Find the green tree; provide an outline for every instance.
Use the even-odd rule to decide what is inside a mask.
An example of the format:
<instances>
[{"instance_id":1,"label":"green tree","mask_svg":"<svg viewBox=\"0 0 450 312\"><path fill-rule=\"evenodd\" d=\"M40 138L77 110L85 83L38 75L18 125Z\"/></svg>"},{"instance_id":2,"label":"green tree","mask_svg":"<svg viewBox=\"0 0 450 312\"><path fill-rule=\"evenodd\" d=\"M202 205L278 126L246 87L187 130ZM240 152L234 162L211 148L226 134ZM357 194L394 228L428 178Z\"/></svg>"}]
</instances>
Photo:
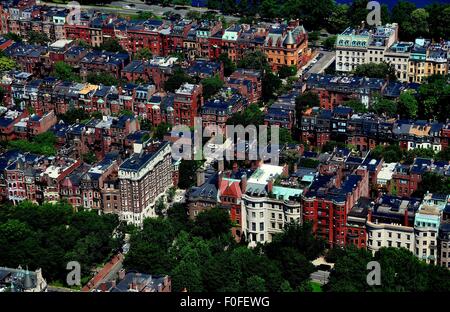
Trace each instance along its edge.
<instances>
[{"instance_id":1,"label":"green tree","mask_svg":"<svg viewBox=\"0 0 450 312\"><path fill-rule=\"evenodd\" d=\"M346 29L350 23L348 12L349 8L350 7L346 4L338 4L333 11L329 19L326 27L328 31L334 34L340 33Z\"/></svg>"},{"instance_id":2,"label":"green tree","mask_svg":"<svg viewBox=\"0 0 450 312\"><path fill-rule=\"evenodd\" d=\"M87 78L87 82L93 84L99 85L100 84L107 86L116 86L119 84L119 80L113 75L107 72L99 73L91 72L93 73L88 73Z\"/></svg>"},{"instance_id":3,"label":"green tree","mask_svg":"<svg viewBox=\"0 0 450 312\"><path fill-rule=\"evenodd\" d=\"M354 0L351 4L347 11L347 16L350 22L351 26L355 27L360 26L362 22L365 22L369 11L367 8L367 4L370 0Z\"/></svg>"},{"instance_id":4,"label":"green tree","mask_svg":"<svg viewBox=\"0 0 450 312\"><path fill-rule=\"evenodd\" d=\"M282 65L278 71L278 74L281 79L284 79L293 76L295 76L297 72L297 68L295 66L291 66L283 65L283 67Z\"/></svg>"},{"instance_id":5,"label":"green tree","mask_svg":"<svg viewBox=\"0 0 450 312\"><path fill-rule=\"evenodd\" d=\"M205 78L201 81L201 83L203 90L203 96L205 100L209 99L210 98L215 94L224 86L224 82L222 81L218 75L213 76L215 77Z\"/></svg>"},{"instance_id":6,"label":"green tree","mask_svg":"<svg viewBox=\"0 0 450 312\"><path fill-rule=\"evenodd\" d=\"M266 55L261 51L257 50L257 51L245 53L242 59L238 62L238 68L254 69L263 71L269 68L269 63L268 63Z\"/></svg>"},{"instance_id":7,"label":"green tree","mask_svg":"<svg viewBox=\"0 0 450 312\"><path fill-rule=\"evenodd\" d=\"M419 88L419 117L423 119L432 119L436 118L440 121L445 121L448 117L448 113L450 110L450 86L447 82L447 77L440 75L433 75L428 78L426 82L422 84Z\"/></svg>"},{"instance_id":8,"label":"green tree","mask_svg":"<svg viewBox=\"0 0 450 312\"><path fill-rule=\"evenodd\" d=\"M126 50L122 47L117 39L113 38L109 38L105 40L104 40L101 45L97 48L94 49L102 50L110 52L115 52L126 53Z\"/></svg>"},{"instance_id":9,"label":"green tree","mask_svg":"<svg viewBox=\"0 0 450 312\"><path fill-rule=\"evenodd\" d=\"M167 133L172 129L172 125L168 123L163 122L159 124L158 124L153 133L153 137L157 139L162 140Z\"/></svg>"},{"instance_id":10,"label":"green tree","mask_svg":"<svg viewBox=\"0 0 450 312\"><path fill-rule=\"evenodd\" d=\"M153 56L153 55L150 49L148 48L143 48L141 49L135 53L134 58L134 60L151 60Z\"/></svg>"},{"instance_id":11,"label":"green tree","mask_svg":"<svg viewBox=\"0 0 450 312\"><path fill-rule=\"evenodd\" d=\"M450 194L450 178L433 172L427 172L423 174L421 182L420 182L418 191L413 194L414 197L423 197L424 194L428 192L432 193L445 194Z\"/></svg>"},{"instance_id":12,"label":"green tree","mask_svg":"<svg viewBox=\"0 0 450 312\"><path fill-rule=\"evenodd\" d=\"M391 15L391 19L399 24L399 35L402 40L413 40L416 38L414 21L412 18L412 13L416 8L415 4L407 1L400 0L396 3L392 9Z\"/></svg>"},{"instance_id":13,"label":"green tree","mask_svg":"<svg viewBox=\"0 0 450 312\"><path fill-rule=\"evenodd\" d=\"M144 220L143 229L131 235L130 242L130 249L124 262L124 266L129 269L133 269L143 272L150 272L153 274L169 274L172 267L172 261L169 253L169 249L172 245L175 235L175 231L168 219L156 218L158 219L149 218Z\"/></svg>"},{"instance_id":14,"label":"green tree","mask_svg":"<svg viewBox=\"0 0 450 312\"><path fill-rule=\"evenodd\" d=\"M259 6L259 11L262 17L272 19L278 16L279 16L279 10L278 12L279 7L276 1L274 0L263 0L260 7Z\"/></svg>"},{"instance_id":15,"label":"green tree","mask_svg":"<svg viewBox=\"0 0 450 312\"><path fill-rule=\"evenodd\" d=\"M169 204L171 202L172 202L176 194L176 187L173 187L169 188L169 189L167 193L169 194L167 196Z\"/></svg>"},{"instance_id":16,"label":"green tree","mask_svg":"<svg viewBox=\"0 0 450 312\"><path fill-rule=\"evenodd\" d=\"M352 246L345 249L345 256L338 258L335 264L333 272L331 272L329 279L329 283L324 286L325 290L336 292L360 292L367 291L369 287L366 280L367 276L367 263L372 260L372 253L364 249L358 249Z\"/></svg>"},{"instance_id":17,"label":"green tree","mask_svg":"<svg viewBox=\"0 0 450 312\"><path fill-rule=\"evenodd\" d=\"M201 13L197 11L189 10L186 14L185 16L187 19L195 21L200 19L201 17Z\"/></svg>"},{"instance_id":18,"label":"green tree","mask_svg":"<svg viewBox=\"0 0 450 312\"><path fill-rule=\"evenodd\" d=\"M228 213L225 209L216 207L211 209L204 211L198 214L195 220L191 231L193 235L199 236L204 238L209 239L220 236L224 234L229 234L231 229L231 222L230 217Z\"/></svg>"},{"instance_id":19,"label":"green tree","mask_svg":"<svg viewBox=\"0 0 450 312\"><path fill-rule=\"evenodd\" d=\"M78 119L78 121L85 120L89 118L89 115L84 109L80 108L70 108L67 112L59 116L65 123L72 124L76 122Z\"/></svg>"},{"instance_id":20,"label":"green tree","mask_svg":"<svg viewBox=\"0 0 450 312\"><path fill-rule=\"evenodd\" d=\"M164 89L169 92L175 92L182 84L187 83L194 83L194 82L193 78L186 74L182 69L178 68L177 68L164 84Z\"/></svg>"},{"instance_id":21,"label":"green tree","mask_svg":"<svg viewBox=\"0 0 450 312\"><path fill-rule=\"evenodd\" d=\"M174 229L176 233L178 233L183 230L188 231L192 226L190 221L186 204L182 203L175 203L170 207L168 208L167 213L167 217L169 221Z\"/></svg>"},{"instance_id":22,"label":"green tree","mask_svg":"<svg viewBox=\"0 0 450 312\"><path fill-rule=\"evenodd\" d=\"M392 81L396 81L397 79L394 67L390 64L383 62L381 63L370 63L362 64L358 65L354 71L355 75L360 77L379 78L383 79L388 78Z\"/></svg>"},{"instance_id":23,"label":"green tree","mask_svg":"<svg viewBox=\"0 0 450 312\"><path fill-rule=\"evenodd\" d=\"M429 26L428 22L429 18L429 14L424 8L420 8L415 10L411 13L411 19L413 20L414 24L414 33L416 37L428 37L429 35Z\"/></svg>"},{"instance_id":24,"label":"green tree","mask_svg":"<svg viewBox=\"0 0 450 312\"><path fill-rule=\"evenodd\" d=\"M264 101L267 101L273 99L277 96L277 91L282 87L282 83L279 77L271 72L267 72L263 75L262 82L262 97Z\"/></svg>"},{"instance_id":25,"label":"green tree","mask_svg":"<svg viewBox=\"0 0 450 312\"><path fill-rule=\"evenodd\" d=\"M50 40L47 35L46 33L42 32L29 31L27 34L28 42L29 44L36 45L46 45Z\"/></svg>"},{"instance_id":26,"label":"green tree","mask_svg":"<svg viewBox=\"0 0 450 312\"><path fill-rule=\"evenodd\" d=\"M227 120L226 124L229 125L242 125L245 127L248 125L253 125L257 126L263 124L264 117L263 113L259 107L255 104L251 104L243 111L238 112L234 114L229 118Z\"/></svg>"},{"instance_id":27,"label":"green tree","mask_svg":"<svg viewBox=\"0 0 450 312\"><path fill-rule=\"evenodd\" d=\"M4 56L0 56L0 72L10 71L11 70L15 69L17 65L15 61L12 59L8 57Z\"/></svg>"},{"instance_id":28,"label":"green tree","mask_svg":"<svg viewBox=\"0 0 450 312\"><path fill-rule=\"evenodd\" d=\"M398 100L398 103L397 107L398 113L401 117L414 119L413 118L417 117L418 109L418 103L415 96L412 92L408 91L404 91L400 96Z\"/></svg>"},{"instance_id":29,"label":"green tree","mask_svg":"<svg viewBox=\"0 0 450 312\"><path fill-rule=\"evenodd\" d=\"M250 276L252 277L247 278L246 285L246 291L251 292L266 292L267 290L265 284L265 280L262 278L258 276Z\"/></svg>"},{"instance_id":30,"label":"green tree","mask_svg":"<svg viewBox=\"0 0 450 312\"><path fill-rule=\"evenodd\" d=\"M201 166L203 162L198 160L186 160L182 159L179 166L179 182L178 184L179 188L183 189L187 189L194 185L195 185L196 179L196 175L197 169Z\"/></svg>"},{"instance_id":31,"label":"green tree","mask_svg":"<svg viewBox=\"0 0 450 312\"><path fill-rule=\"evenodd\" d=\"M62 61L59 61L54 64L52 75L56 78L65 81L73 81L80 82L81 80L79 76L75 73L73 67Z\"/></svg>"},{"instance_id":32,"label":"green tree","mask_svg":"<svg viewBox=\"0 0 450 312\"><path fill-rule=\"evenodd\" d=\"M314 93L310 91L308 91L296 97L295 102L296 106L295 109L296 113L297 121L300 122L303 114L306 109L312 107L320 107L320 100L317 94Z\"/></svg>"},{"instance_id":33,"label":"green tree","mask_svg":"<svg viewBox=\"0 0 450 312\"><path fill-rule=\"evenodd\" d=\"M355 99L351 99L343 103L343 106L347 106L352 108L354 111L355 112L359 113L363 113L367 112L367 109L361 101Z\"/></svg>"},{"instance_id":34,"label":"green tree","mask_svg":"<svg viewBox=\"0 0 450 312\"><path fill-rule=\"evenodd\" d=\"M5 39L9 39L14 41L17 42L22 42L23 38L19 35L11 32L9 32L3 36Z\"/></svg>"},{"instance_id":35,"label":"green tree","mask_svg":"<svg viewBox=\"0 0 450 312\"><path fill-rule=\"evenodd\" d=\"M82 155L82 157L83 161L89 164L93 164L97 162L97 158L95 154L91 151L90 151L87 153Z\"/></svg>"},{"instance_id":36,"label":"green tree","mask_svg":"<svg viewBox=\"0 0 450 312\"><path fill-rule=\"evenodd\" d=\"M326 49L331 50L335 48L337 36L329 36L324 40L323 45Z\"/></svg>"},{"instance_id":37,"label":"green tree","mask_svg":"<svg viewBox=\"0 0 450 312\"><path fill-rule=\"evenodd\" d=\"M203 291L202 279L201 272L200 268L196 265L182 259L179 264L175 267L171 274L172 280L172 289L177 292L181 291L185 289L190 292L199 292Z\"/></svg>"},{"instance_id":38,"label":"green tree","mask_svg":"<svg viewBox=\"0 0 450 312\"><path fill-rule=\"evenodd\" d=\"M222 53L221 55L220 53L218 60L223 63L224 71L224 75L226 76L230 76L236 69L236 64L230 59L228 57L227 53Z\"/></svg>"},{"instance_id":39,"label":"green tree","mask_svg":"<svg viewBox=\"0 0 450 312\"><path fill-rule=\"evenodd\" d=\"M165 211L167 207L166 207L163 197L159 198L155 205L155 212L157 216L163 216L163 212Z\"/></svg>"},{"instance_id":40,"label":"green tree","mask_svg":"<svg viewBox=\"0 0 450 312\"><path fill-rule=\"evenodd\" d=\"M283 248L292 248L303 255L309 260L313 260L323 252L325 245L321 239L315 238L312 232L312 225L309 223L300 224L296 222L291 222L286 224L281 234L275 235L271 243L266 246L265 250L269 258L273 259L277 259L277 256Z\"/></svg>"},{"instance_id":41,"label":"green tree","mask_svg":"<svg viewBox=\"0 0 450 312\"><path fill-rule=\"evenodd\" d=\"M370 110L380 115L384 115L391 116L395 115L397 111L397 105L394 101L383 98L380 94L375 94L372 99L372 103L370 107Z\"/></svg>"},{"instance_id":42,"label":"green tree","mask_svg":"<svg viewBox=\"0 0 450 312\"><path fill-rule=\"evenodd\" d=\"M450 4L440 3L442 4L436 3L430 3L426 8L427 11L430 18L428 19L429 29L429 37L430 37L439 42L441 39L450 37L450 27L448 21L450 18Z\"/></svg>"}]
</instances>

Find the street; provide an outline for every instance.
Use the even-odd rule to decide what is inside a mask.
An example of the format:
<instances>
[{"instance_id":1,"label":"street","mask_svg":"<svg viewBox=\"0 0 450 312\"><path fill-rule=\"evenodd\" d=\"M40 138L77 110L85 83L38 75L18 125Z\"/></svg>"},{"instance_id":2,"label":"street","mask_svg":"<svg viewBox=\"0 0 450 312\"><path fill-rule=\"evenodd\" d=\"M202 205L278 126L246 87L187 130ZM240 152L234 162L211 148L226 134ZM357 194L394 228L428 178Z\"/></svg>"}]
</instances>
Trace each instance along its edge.
<instances>
[{"instance_id":1,"label":"street","mask_svg":"<svg viewBox=\"0 0 450 312\"><path fill-rule=\"evenodd\" d=\"M303 75L308 74L321 74L326 68L332 64L335 59L335 51L318 51L324 55L314 64L312 59L306 66L311 66L309 70L303 72Z\"/></svg>"},{"instance_id":2,"label":"street","mask_svg":"<svg viewBox=\"0 0 450 312\"><path fill-rule=\"evenodd\" d=\"M180 9L176 10L175 7L165 7L157 5L150 5L138 0L128 0L124 1L114 1L110 4L98 6L90 5L81 5L82 10L102 10L102 12L106 12L120 14L127 14L136 15L140 11L147 12L151 12L158 16L163 16L164 13L171 11L175 13L179 14L183 17L190 11L196 11L204 13L209 10L206 8L194 7L182 5L188 9ZM49 6L60 7L66 7L66 4L59 4L37 0L38 4L45 4ZM234 22L239 20L239 18L234 16L224 15L224 16L227 21ZM223 16L219 13L218 15Z\"/></svg>"}]
</instances>

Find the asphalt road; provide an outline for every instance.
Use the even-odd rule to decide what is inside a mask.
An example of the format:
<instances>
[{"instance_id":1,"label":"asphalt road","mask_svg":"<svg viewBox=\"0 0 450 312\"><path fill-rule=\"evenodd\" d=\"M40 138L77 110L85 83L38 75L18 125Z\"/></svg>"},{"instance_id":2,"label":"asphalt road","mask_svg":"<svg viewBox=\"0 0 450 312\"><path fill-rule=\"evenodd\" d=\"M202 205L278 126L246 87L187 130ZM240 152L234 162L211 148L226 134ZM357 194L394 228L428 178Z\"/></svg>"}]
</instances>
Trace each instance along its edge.
<instances>
[{"instance_id":1,"label":"asphalt road","mask_svg":"<svg viewBox=\"0 0 450 312\"><path fill-rule=\"evenodd\" d=\"M114 1L107 5L96 6L92 5L81 5L82 10L100 10L104 12L114 13L119 14L137 14L138 11L151 12L158 16L163 16L164 13L171 11L175 13L179 14L183 17L190 11L206 12L209 9L204 8L185 6L187 9L176 10L175 7L165 7L157 5L148 5L141 1L137 0L126 0L122 1ZM42 1L38 1L38 3L56 7L66 7L66 4L59 4L48 2ZM230 22L239 21L239 18L234 16L224 15L225 19ZM131 3L132 7L129 7Z\"/></svg>"},{"instance_id":2,"label":"asphalt road","mask_svg":"<svg viewBox=\"0 0 450 312\"><path fill-rule=\"evenodd\" d=\"M335 57L335 51L318 51L318 52L323 54L323 55L307 72L308 73L313 74L318 74L323 73L324 70L334 61ZM311 62L306 65L308 65L312 64L312 60Z\"/></svg>"}]
</instances>

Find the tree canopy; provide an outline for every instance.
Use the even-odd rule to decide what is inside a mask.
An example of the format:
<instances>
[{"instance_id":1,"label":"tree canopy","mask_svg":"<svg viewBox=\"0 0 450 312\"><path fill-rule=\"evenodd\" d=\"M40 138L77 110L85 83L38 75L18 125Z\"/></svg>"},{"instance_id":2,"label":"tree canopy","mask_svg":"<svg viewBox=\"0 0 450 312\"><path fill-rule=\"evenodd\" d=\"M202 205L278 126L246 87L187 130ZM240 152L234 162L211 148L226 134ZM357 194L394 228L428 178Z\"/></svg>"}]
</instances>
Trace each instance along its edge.
<instances>
[{"instance_id":1,"label":"tree canopy","mask_svg":"<svg viewBox=\"0 0 450 312\"><path fill-rule=\"evenodd\" d=\"M379 78L384 79L388 77L391 81L396 81L397 79L394 67L388 63L382 62L380 63L370 63L362 64L358 65L354 71L355 75L360 77Z\"/></svg>"},{"instance_id":2,"label":"tree canopy","mask_svg":"<svg viewBox=\"0 0 450 312\"><path fill-rule=\"evenodd\" d=\"M344 254L337 258L334 269L330 276L330 282L325 286L325 290L337 292L361 292L370 291L399 292L450 291L450 272L445 268L433 265L428 265L420 260L408 250L404 248L383 247L372 256L371 252L353 247L349 247L344 250ZM367 268L367 263L374 260L379 261L381 270L381 285L377 286L369 286L366 280L368 272Z\"/></svg>"},{"instance_id":3,"label":"tree canopy","mask_svg":"<svg viewBox=\"0 0 450 312\"><path fill-rule=\"evenodd\" d=\"M194 79L185 73L182 69L178 68L176 69L175 69L173 73L167 80L164 84L164 90L168 91L169 92L175 92L182 84L187 83L194 83Z\"/></svg>"},{"instance_id":4,"label":"tree canopy","mask_svg":"<svg viewBox=\"0 0 450 312\"><path fill-rule=\"evenodd\" d=\"M201 84L203 89L203 96L205 100L207 100L213 96L215 94L224 86L224 82L222 81L218 75L213 76L215 77L205 78L201 80Z\"/></svg>"},{"instance_id":5,"label":"tree canopy","mask_svg":"<svg viewBox=\"0 0 450 312\"><path fill-rule=\"evenodd\" d=\"M74 72L74 68L68 64L63 61L59 61L54 64L53 69L52 75L56 78L65 81L71 81L80 82L81 78Z\"/></svg>"},{"instance_id":6,"label":"tree canopy","mask_svg":"<svg viewBox=\"0 0 450 312\"><path fill-rule=\"evenodd\" d=\"M0 263L5 266L15 268L20 265L23 267L27 266L32 270L42 268L48 282L65 282L67 273L66 266L69 261L77 261L81 264L82 276L89 279L93 267L106 261L121 244L122 235L112 238L113 231L119 224L118 216L110 214L100 216L95 212L81 211L76 213L71 206L65 203L36 205L29 202L22 202L18 206L2 205L0 212Z\"/></svg>"}]
</instances>

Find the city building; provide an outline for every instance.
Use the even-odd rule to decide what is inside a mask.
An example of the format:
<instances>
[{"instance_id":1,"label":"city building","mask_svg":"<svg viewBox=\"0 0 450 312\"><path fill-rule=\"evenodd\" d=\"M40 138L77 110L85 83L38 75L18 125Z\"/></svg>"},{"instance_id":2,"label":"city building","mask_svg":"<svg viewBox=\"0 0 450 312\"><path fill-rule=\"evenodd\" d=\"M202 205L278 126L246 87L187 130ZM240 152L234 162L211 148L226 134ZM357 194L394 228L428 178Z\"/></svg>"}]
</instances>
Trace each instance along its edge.
<instances>
[{"instance_id":1,"label":"city building","mask_svg":"<svg viewBox=\"0 0 450 312\"><path fill-rule=\"evenodd\" d=\"M120 189L121 206L120 207L119 217L126 222L141 225L144 219L148 217L156 217L155 208L156 200L172 186L172 168L171 149L169 143L165 142L154 151L146 151L142 144L135 144L135 153L123 162L119 167L118 174Z\"/></svg>"}]
</instances>

